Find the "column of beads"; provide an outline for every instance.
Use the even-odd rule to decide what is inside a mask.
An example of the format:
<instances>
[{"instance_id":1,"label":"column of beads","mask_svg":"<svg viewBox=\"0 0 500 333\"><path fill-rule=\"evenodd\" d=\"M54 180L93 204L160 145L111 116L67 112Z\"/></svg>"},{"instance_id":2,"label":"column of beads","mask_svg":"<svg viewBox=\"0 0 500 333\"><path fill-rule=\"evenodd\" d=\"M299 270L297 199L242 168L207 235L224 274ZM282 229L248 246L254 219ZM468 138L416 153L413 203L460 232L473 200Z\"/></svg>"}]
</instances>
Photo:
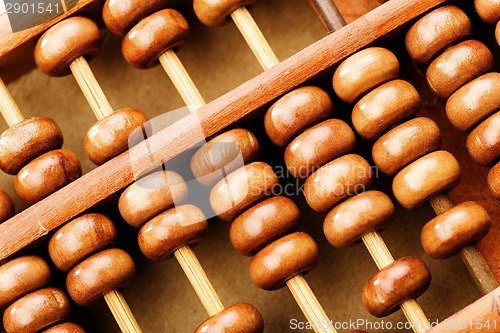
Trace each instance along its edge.
<instances>
[{"instance_id":1,"label":"column of beads","mask_svg":"<svg viewBox=\"0 0 500 333\"><path fill-rule=\"evenodd\" d=\"M486 22L492 24L496 24L495 35L498 44L500 45L500 1L496 0L474 0L475 9L481 18Z\"/></svg>"},{"instance_id":2,"label":"column of beads","mask_svg":"<svg viewBox=\"0 0 500 333\"><path fill-rule=\"evenodd\" d=\"M51 271L46 262L41 257L29 255L14 259L0 266L0 308L5 309L3 317L3 323L6 333L34 333L38 332L51 333L86 333L83 329L77 325L68 322L57 324L68 319L70 312L70 303L65 293L58 289L49 286L51 279Z\"/></svg>"},{"instance_id":3,"label":"column of beads","mask_svg":"<svg viewBox=\"0 0 500 333\"><path fill-rule=\"evenodd\" d=\"M446 6L437 9L427 14L418 21L408 30L405 40L406 48L412 59L421 64L429 64L426 73L427 81L432 91L442 99L446 99L446 114L451 123L457 128L463 131L471 131L468 136L466 144L470 156L478 163L485 166L496 164L490 171L488 177L488 184L491 191L496 197L500 198L500 96L500 73L490 72L494 62L491 52L483 43L475 40L463 40L469 38L471 33L471 23L467 15L460 9L454 6ZM483 18L488 21L500 18L500 3L496 1L475 1L476 7Z\"/></svg>"}]
</instances>

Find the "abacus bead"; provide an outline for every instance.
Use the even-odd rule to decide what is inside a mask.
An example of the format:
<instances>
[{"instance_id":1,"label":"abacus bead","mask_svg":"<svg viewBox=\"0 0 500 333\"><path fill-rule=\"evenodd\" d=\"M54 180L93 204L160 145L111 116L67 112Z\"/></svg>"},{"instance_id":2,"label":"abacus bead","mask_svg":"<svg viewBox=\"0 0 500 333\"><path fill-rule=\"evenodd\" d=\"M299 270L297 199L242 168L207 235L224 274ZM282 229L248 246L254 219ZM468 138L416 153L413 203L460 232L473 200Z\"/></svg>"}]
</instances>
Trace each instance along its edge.
<instances>
[{"instance_id":1,"label":"abacus bead","mask_svg":"<svg viewBox=\"0 0 500 333\"><path fill-rule=\"evenodd\" d=\"M488 184L490 190L496 198L500 199L500 162L499 162L489 171L487 180Z\"/></svg>"},{"instance_id":2,"label":"abacus bead","mask_svg":"<svg viewBox=\"0 0 500 333\"><path fill-rule=\"evenodd\" d=\"M183 16L175 10L171 9L164 9L153 14L143 19L129 31L122 41L122 52L125 59L133 66L142 69L150 68L157 64L158 57L167 50L181 46L189 36L189 27L187 22Z\"/></svg>"},{"instance_id":3,"label":"abacus bead","mask_svg":"<svg viewBox=\"0 0 500 333\"><path fill-rule=\"evenodd\" d=\"M69 65L76 59L83 55L88 60L96 56L100 49L102 39L100 31L97 25L90 19L83 17L72 17L63 20L46 31L38 41L36 45L34 55L35 61L39 69L44 73L50 76L63 76L70 73Z\"/></svg>"},{"instance_id":4,"label":"abacus bead","mask_svg":"<svg viewBox=\"0 0 500 333\"><path fill-rule=\"evenodd\" d=\"M324 213L346 197L362 192L372 183L373 177L371 167L365 159L358 155L350 154L338 158L325 165L316 171L306 180L304 188L304 193L306 200L313 210Z\"/></svg>"},{"instance_id":5,"label":"abacus bead","mask_svg":"<svg viewBox=\"0 0 500 333\"><path fill-rule=\"evenodd\" d=\"M195 333L221 333L219 332L228 333L263 333L264 325L262 317L256 308L246 303L238 303L225 309L208 319L196 328Z\"/></svg>"},{"instance_id":6,"label":"abacus bead","mask_svg":"<svg viewBox=\"0 0 500 333\"><path fill-rule=\"evenodd\" d=\"M295 134L311 125L326 119L332 115L333 111L333 104L331 99L327 93L322 89L314 86L306 86L291 91L283 96L274 103L265 114L264 123L266 132L271 140L278 146L285 146Z\"/></svg>"},{"instance_id":7,"label":"abacus bead","mask_svg":"<svg viewBox=\"0 0 500 333\"><path fill-rule=\"evenodd\" d=\"M466 131L479 121L496 111L500 109L500 94L497 93L500 91L500 73L491 72L483 75L475 79L463 86L450 96L446 104L446 113L448 118L453 125L462 131Z\"/></svg>"},{"instance_id":8,"label":"abacus bead","mask_svg":"<svg viewBox=\"0 0 500 333\"><path fill-rule=\"evenodd\" d=\"M382 172L391 176L416 159L440 148L441 146L441 137L440 130L436 123L429 118L419 117L410 120L392 129L377 140L373 146L372 151L372 156L375 163Z\"/></svg>"},{"instance_id":9,"label":"abacus bead","mask_svg":"<svg viewBox=\"0 0 500 333\"><path fill-rule=\"evenodd\" d=\"M75 324L67 322L68 323L65 323L59 324L48 329L43 331L42 333L85 333L85 331L79 326Z\"/></svg>"},{"instance_id":10,"label":"abacus bead","mask_svg":"<svg viewBox=\"0 0 500 333\"><path fill-rule=\"evenodd\" d=\"M284 154L285 162L289 171L295 177L299 179L304 179L321 166L326 163L353 150L355 146L356 138L354 133L350 127L344 121L336 119L329 119L308 129L295 138L287 147Z\"/></svg>"},{"instance_id":11,"label":"abacus bead","mask_svg":"<svg viewBox=\"0 0 500 333\"><path fill-rule=\"evenodd\" d=\"M56 267L63 271L67 272L77 264L93 254L109 246L116 244L117 240L117 231L112 221L104 215L100 214L86 214L69 222L57 231L52 237L49 242L48 248L49 254Z\"/></svg>"},{"instance_id":12,"label":"abacus bead","mask_svg":"<svg viewBox=\"0 0 500 333\"><path fill-rule=\"evenodd\" d=\"M336 70L333 77L333 87L337 96L347 103L354 103L363 95L370 90L383 83L398 77L400 68L398 60L392 52L384 48L376 47L371 47L358 52L343 61Z\"/></svg>"},{"instance_id":13,"label":"abacus bead","mask_svg":"<svg viewBox=\"0 0 500 333\"><path fill-rule=\"evenodd\" d=\"M493 67L493 56L487 46L480 42L475 40L467 40L448 49L435 59L429 66L426 73L427 81L431 89L441 98L446 99L456 90L471 80L488 71Z\"/></svg>"},{"instance_id":14,"label":"abacus bead","mask_svg":"<svg viewBox=\"0 0 500 333\"><path fill-rule=\"evenodd\" d=\"M31 293L18 300L10 306L5 312L3 318L4 326L6 333L35 333L41 330L67 318L70 313L70 303L68 298L61 290L54 288L44 288Z\"/></svg>"},{"instance_id":15,"label":"abacus bead","mask_svg":"<svg viewBox=\"0 0 500 333\"><path fill-rule=\"evenodd\" d=\"M423 227L421 234L421 238L422 246L429 256L438 259L442 259L450 257L455 254L458 250L464 246L484 238L490 229L491 221L489 216L485 209L480 205L474 202L465 202L450 209L434 218Z\"/></svg>"},{"instance_id":16,"label":"abacus bead","mask_svg":"<svg viewBox=\"0 0 500 333\"><path fill-rule=\"evenodd\" d=\"M440 150L428 154L415 161L403 169L394 177L392 186L394 195L400 204L408 209L416 208L431 197L439 193L454 187L460 182L460 166L454 156L448 152Z\"/></svg>"},{"instance_id":17,"label":"abacus bead","mask_svg":"<svg viewBox=\"0 0 500 333\"><path fill-rule=\"evenodd\" d=\"M277 196L268 199L252 207L237 217L231 225L230 232L231 243L240 254L247 256L252 256L268 244L277 239L289 233L296 231L300 225L300 212L298 208L292 200L286 197L281 196Z\"/></svg>"},{"instance_id":18,"label":"abacus bead","mask_svg":"<svg viewBox=\"0 0 500 333\"><path fill-rule=\"evenodd\" d=\"M454 43L465 38L471 34L471 23L467 15L460 9L454 6L443 6L427 14L418 21L408 31L405 38L406 48L411 58L420 63L426 63L436 54Z\"/></svg>"},{"instance_id":19,"label":"abacus bead","mask_svg":"<svg viewBox=\"0 0 500 333\"><path fill-rule=\"evenodd\" d=\"M326 237L332 246L339 248L347 247L351 245L363 235L369 232L377 230L382 230L389 226L394 216L395 209L389 197L383 193L378 191L367 191L351 198L333 208L327 215L325 219L323 228Z\"/></svg>"},{"instance_id":20,"label":"abacus bead","mask_svg":"<svg viewBox=\"0 0 500 333\"><path fill-rule=\"evenodd\" d=\"M148 121L148 117L141 111L133 108L125 108L115 112L93 125L86 134L84 142L84 148L87 155L92 162L97 165L101 165L129 148L129 135L137 128L143 126L144 123Z\"/></svg>"},{"instance_id":21,"label":"abacus bead","mask_svg":"<svg viewBox=\"0 0 500 333\"><path fill-rule=\"evenodd\" d=\"M417 112L420 104L420 97L413 85L403 80L393 80L376 88L363 97L354 107L352 113L352 122L357 132L364 138L370 140L375 140L388 128L399 121L406 118L414 116Z\"/></svg>"},{"instance_id":22,"label":"abacus bead","mask_svg":"<svg viewBox=\"0 0 500 333\"><path fill-rule=\"evenodd\" d=\"M239 7L247 7L252 5L256 3L256 0L193 0L193 8L198 19L204 24L208 26L213 27L220 26L226 24L229 20L230 15Z\"/></svg>"},{"instance_id":23,"label":"abacus bead","mask_svg":"<svg viewBox=\"0 0 500 333\"><path fill-rule=\"evenodd\" d=\"M35 203L75 180L82 175L82 171L80 163L76 155L69 151L62 149L58 149L46 153L33 160L20 170L15 181L15 189L18 195L25 203L30 205Z\"/></svg>"},{"instance_id":24,"label":"abacus bead","mask_svg":"<svg viewBox=\"0 0 500 333\"><path fill-rule=\"evenodd\" d=\"M475 0L474 2L475 8L481 18L485 21L491 24L497 23L500 19L500 0Z\"/></svg>"},{"instance_id":25,"label":"abacus bead","mask_svg":"<svg viewBox=\"0 0 500 333\"><path fill-rule=\"evenodd\" d=\"M398 260L385 267L371 277L364 286L362 290L362 300L369 313L376 317L383 317L395 312L402 303L410 299L416 298L423 294L429 287L431 280L430 272L424 262L417 258L411 257L406 257Z\"/></svg>"},{"instance_id":26,"label":"abacus bead","mask_svg":"<svg viewBox=\"0 0 500 333\"><path fill-rule=\"evenodd\" d=\"M124 36L128 31L142 19L159 10L167 8L170 0L151 0L147 1L133 0L107 0L103 6L102 17L107 28L116 35Z\"/></svg>"},{"instance_id":27,"label":"abacus bead","mask_svg":"<svg viewBox=\"0 0 500 333\"><path fill-rule=\"evenodd\" d=\"M121 194L118 205L119 211L126 222L131 225L138 228L154 216L177 204L184 202L188 196L188 191L187 186L182 176L175 172L171 171L158 171L139 179L131 185Z\"/></svg>"},{"instance_id":28,"label":"abacus bead","mask_svg":"<svg viewBox=\"0 0 500 333\"><path fill-rule=\"evenodd\" d=\"M495 37L498 44L500 45L500 21L499 21L496 26L495 33Z\"/></svg>"},{"instance_id":29,"label":"abacus bead","mask_svg":"<svg viewBox=\"0 0 500 333\"><path fill-rule=\"evenodd\" d=\"M271 166L262 162L253 162L234 171L215 185L210 194L210 204L215 213L222 219L227 221L231 221L249 207L266 197L272 195L278 185L278 180Z\"/></svg>"},{"instance_id":30,"label":"abacus bead","mask_svg":"<svg viewBox=\"0 0 500 333\"><path fill-rule=\"evenodd\" d=\"M46 262L41 258L37 256L25 256L11 260L0 267L0 308L4 309L12 303L23 296L35 290L45 287L50 283L51 277L50 269Z\"/></svg>"},{"instance_id":31,"label":"abacus bead","mask_svg":"<svg viewBox=\"0 0 500 333\"><path fill-rule=\"evenodd\" d=\"M249 130L238 128L223 133L212 139L208 142L194 154L191 160L191 169L194 175L200 183L206 186L212 186L224 176L224 174L228 174L245 164L255 161L259 153L260 148L256 137Z\"/></svg>"},{"instance_id":32,"label":"abacus bead","mask_svg":"<svg viewBox=\"0 0 500 333\"><path fill-rule=\"evenodd\" d=\"M8 194L2 190L0 190L0 223L5 221L12 217L15 213L15 209L14 204L12 200Z\"/></svg>"},{"instance_id":33,"label":"abacus bead","mask_svg":"<svg viewBox=\"0 0 500 333\"><path fill-rule=\"evenodd\" d=\"M500 156L500 110L484 121L471 132L467 138L467 149L472 158L479 164L487 166L497 161Z\"/></svg>"},{"instance_id":34,"label":"abacus bead","mask_svg":"<svg viewBox=\"0 0 500 333\"><path fill-rule=\"evenodd\" d=\"M266 246L255 255L251 261L249 267L249 272L252 279L255 284L262 289L267 290L276 290L284 286L287 281L298 274L305 273L311 270L316 266L319 257L317 245L309 235L301 232L296 232L283 237Z\"/></svg>"},{"instance_id":35,"label":"abacus bead","mask_svg":"<svg viewBox=\"0 0 500 333\"><path fill-rule=\"evenodd\" d=\"M136 271L134 262L130 256L125 251L114 248L105 250L94 255L74 267L67 275L66 284L68 292L72 299L80 306L90 306L110 291L127 285L134 279Z\"/></svg>"},{"instance_id":36,"label":"abacus bead","mask_svg":"<svg viewBox=\"0 0 500 333\"><path fill-rule=\"evenodd\" d=\"M184 246L200 243L204 238L208 231L208 223L204 214L198 207L191 205L183 205L175 207L156 216L144 225L140 230L138 236L139 247L146 257L152 260L159 261L166 260L178 249Z\"/></svg>"},{"instance_id":37,"label":"abacus bead","mask_svg":"<svg viewBox=\"0 0 500 333\"><path fill-rule=\"evenodd\" d=\"M21 122L11 127L0 135L0 168L5 172L9 174L15 175L29 162L33 159L49 151L61 148L63 144L63 136L59 127L52 119L44 117L32 117Z\"/></svg>"}]
</instances>

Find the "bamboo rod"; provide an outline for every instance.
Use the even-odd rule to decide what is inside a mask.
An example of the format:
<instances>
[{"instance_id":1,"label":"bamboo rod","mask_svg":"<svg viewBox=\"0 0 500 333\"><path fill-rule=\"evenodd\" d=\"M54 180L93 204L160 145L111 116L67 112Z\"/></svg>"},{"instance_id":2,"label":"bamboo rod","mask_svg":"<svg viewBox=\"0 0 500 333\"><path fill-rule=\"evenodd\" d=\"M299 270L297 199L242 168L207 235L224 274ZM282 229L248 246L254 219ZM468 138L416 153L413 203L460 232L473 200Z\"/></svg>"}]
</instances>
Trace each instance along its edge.
<instances>
[{"instance_id":1,"label":"bamboo rod","mask_svg":"<svg viewBox=\"0 0 500 333\"><path fill-rule=\"evenodd\" d=\"M428 320L420 306L415 299L410 299L401 304L401 308L406 317L408 321L412 323L412 328L415 333L423 333L427 332L430 328L430 324Z\"/></svg>"},{"instance_id":2,"label":"bamboo rod","mask_svg":"<svg viewBox=\"0 0 500 333\"><path fill-rule=\"evenodd\" d=\"M2 115L7 123L9 127L11 127L18 123L23 121L24 119L17 105L10 94L6 86L0 77L0 111Z\"/></svg>"},{"instance_id":3,"label":"bamboo rod","mask_svg":"<svg viewBox=\"0 0 500 333\"><path fill-rule=\"evenodd\" d=\"M142 333L142 331L125 299L119 290L113 290L103 296L118 325L123 333Z\"/></svg>"}]
</instances>

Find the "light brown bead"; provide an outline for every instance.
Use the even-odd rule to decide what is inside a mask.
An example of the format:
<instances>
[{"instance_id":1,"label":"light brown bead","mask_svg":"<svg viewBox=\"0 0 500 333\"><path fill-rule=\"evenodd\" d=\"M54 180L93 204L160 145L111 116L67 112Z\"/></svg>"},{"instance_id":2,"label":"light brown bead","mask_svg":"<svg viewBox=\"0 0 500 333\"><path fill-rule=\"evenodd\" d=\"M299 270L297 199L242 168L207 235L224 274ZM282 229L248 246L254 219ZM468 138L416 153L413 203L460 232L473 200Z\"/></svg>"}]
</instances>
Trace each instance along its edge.
<instances>
[{"instance_id":1,"label":"light brown bead","mask_svg":"<svg viewBox=\"0 0 500 333\"><path fill-rule=\"evenodd\" d=\"M69 222L57 231L52 237L49 242L48 248L49 254L56 267L63 271L67 272L77 264L93 254L105 248L116 244L118 236L117 231L112 221L104 215L100 214L86 214Z\"/></svg>"},{"instance_id":2,"label":"light brown bead","mask_svg":"<svg viewBox=\"0 0 500 333\"><path fill-rule=\"evenodd\" d=\"M466 131L478 122L496 111L500 110L500 94L497 93L500 91L500 73L495 73L491 72L483 75L475 79L463 86L450 96L446 104L446 113L448 118L453 125L462 131Z\"/></svg>"},{"instance_id":3,"label":"light brown bead","mask_svg":"<svg viewBox=\"0 0 500 333\"><path fill-rule=\"evenodd\" d=\"M284 156L287 167L291 174L298 179L305 179L314 171L324 164L353 150L355 146L356 140L354 132L344 121L336 119L329 119L308 129L298 136L287 146Z\"/></svg>"},{"instance_id":4,"label":"light brown bead","mask_svg":"<svg viewBox=\"0 0 500 333\"><path fill-rule=\"evenodd\" d=\"M63 20L50 28L41 36L36 45L34 55L35 61L39 69L44 73L50 76L63 76L70 73L69 65L76 59L83 55L88 60L94 58L100 50L102 39L98 26L90 19L83 17L72 17Z\"/></svg>"},{"instance_id":5,"label":"light brown bead","mask_svg":"<svg viewBox=\"0 0 500 333\"><path fill-rule=\"evenodd\" d=\"M42 333L85 333L85 330L79 326L73 323L66 322L66 323L59 324L48 329L43 331Z\"/></svg>"},{"instance_id":6,"label":"light brown bead","mask_svg":"<svg viewBox=\"0 0 500 333\"><path fill-rule=\"evenodd\" d=\"M425 15L410 28L407 33L405 39L406 48L411 58L420 63L426 63L435 55L440 51L460 40L464 39L471 34L471 23L468 17L462 10L454 6L443 6Z\"/></svg>"},{"instance_id":7,"label":"light brown bead","mask_svg":"<svg viewBox=\"0 0 500 333\"><path fill-rule=\"evenodd\" d=\"M370 278L364 286L362 290L362 300L369 313L376 317L383 317L395 312L400 305L407 300L419 297L428 289L431 281L431 277L430 272L424 262L417 258L411 257L406 257L400 259L385 267Z\"/></svg>"},{"instance_id":8,"label":"light brown bead","mask_svg":"<svg viewBox=\"0 0 500 333\"><path fill-rule=\"evenodd\" d=\"M308 272L315 267L318 261L319 255L318 247L312 238L307 234L300 232L296 232L283 237L266 246L253 257L250 263L249 268L250 276L255 284L262 289L267 290L277 290L284 286L289 279L299 274Z\"/></svg>"},{"instance_id":9,"label":"light brown bead","mask_svg":"<svg viewBox=\"0 0 500 333\"><path fill-rule=\"evenodd\" d=\"M296 231L300 225L300 212L298 208L292 200L286 197L281 196L277 196L268 199L250 208L235 219L230 228L230 236L231 242L236 250L241 254L247 256L252 256L268 244L281 237L289 233Z\"/></svg>"},{"instance_id":10,"label":"light brown bead","mask_svg":"<svg viewBox=\"0 0 500 333\"><path fill-rule=\"evenodd\" d=\"M136 272L135 264L129 254L120 249L112 248L100 252L90 257L73 268L67 275L66 284L69 295L79 306L90 306L106 294L115 289L126 286L134 279Z\"/></svg>"},{"instance_id":11,"label":"light brown bead","mask_svg":"<svg viewBox=\"0 0 500 333\"><path fill-rule=\"evenodd\" d=\"M271 166L262 162L253 162L234 171L226 177L218 182L211 191L210 198L210 204L215 213L222 219L227 221L231 221L244 211L254 204L268 196L274 194L278 184L278 180Z\"/></svg>"},{"instance_id":12,"label":"light brown bead","mask_svg":"<svg viewBox=\"0 0 500 333\"><path fill-rule=\"evenodd\" d=\"M107 28L116 35L124 36L129 30L141 20L151 14L159 10L166 8L169 4L170 0L151 0L147 1L133 0L107 0L103 6L102 17Z\"/></svg>"},{"instance_id":13,"label":"light brown bead","mask_svg":"<svg viewBox=\"0 0 500 333\"><path fill-rule=\"evenodd\" d=\"M15 213L15 209L14 204L12 200L8 194L2 190L0 190L0 223L5 221L12 217Z\"/></svg>"},{"instance_id":14,"label":"light brown bead","mask_svg":"<svg viewBox=\"0 0 500 333\"><path fill-rule=\"evenodd\" d=\"M41 258L37 256L25 256L11 260L0 267L0 309L4 309L12 303L23 296L35 290L45 287L50 283L51 277L50 269L46 262Z\"/></svg>"},{"instance_id":15,"label":"light brown bead","mask_svg":"<svg viewBox=\"0 0 500 333\"><path fill-rule=\"evenodd\" d=\"M497 23L500 19L500 0L474 0L475 8L481 18L485 21L491 24Z\"/></svg>"},{"instance_id":16,"label":"light brown bead","mask_svg":"<svg viewBox=\"0 0 500 333\"><path fill-rule=\"evenodd\" d=\"M0 169L9 174L15 175L29 162L33 159L49 151L61 148L63 144L63 136L59 127L52 119L44 117L32 117L21 122L11 127L0 135Z\"/></svg>"},{"instance_id":17,"label":"light brown bead","mask_svg":"<svg viewBox=\"0 0 500 333\"><path fill-rule=\"evenodd\" d=\"M3 322L6 333L35 333L56 323L66 319L70 313L70 303L68 298L61 290L54 288L44 288L31 293L18 300L6 309L3 318Z\"/></svg>"},{"instance_id":18,"label":"light brown bead","mask_svg":"<svg viewBox=\"0 0 500 333\"><path fill-rule=\"evenodd\" d=\"M440 130L436 123L429 118L419 117L410 120L396 127L385 134L376 141L372 149L372 156L375 163L380 170L384 173L392 176L404 167L418 158L427 154L440 148L442 140Z\"/></svg>"},{"instance_id":19,"label":"light brown bead","mask_svg":"<svg viewBox=\"0 0 500 333\"><path fill-rule=\"evenodd\" d=\"M158 171L139 179L131 185L121 194L118 205L119 210L122 216L127 223L137 228L141 227L146 222L156 215L166 210L174 205L182 204L188 197L188 191L187 186L182 176L175 172L171 171Z\"/></svg>"},{"instance_id":20,"label":"light brown bead","mask_svg":"<svg viewBox=\"0 0 500 333\"><path fill-rule=\"evenodd\" d=\"M195 331L195 333L262 333L264 329L264 323L261 315L256 308L249 304L245 303L238 303L231 306L211 317L201 324Z\"/></svg>"},{"instance_id":21,"label":"light brown bead","mask_svg":"<svg viewBox=\"0 0 500 333\"><path fill-rule=\"evenodd\" d=\"M427 81L432 91L442 99L446 99L456 90L471 80L490 70L494 65L493 56L487 46L480 42L475 40L468 40L451 47L435 59L429 66L426 73Z\"/></svg>"},{"instance_id":22,"label":"light brown bead","mask_svg":"<svg viewBox=\"0 0 500 333\"><path fill-rule=\"evenodd\" d=\"M193 156L191 160L191 169L194 175L200 183L208 187L212 186L226 175L245 164L255 161L258 156L260 148L256 137L248 130L239 128L233 129L215 137L200 148Z\"/></svg>"},{"instance_id":23,"label":"light brown bead","mask_svg":"<svg viewBox=\"0 0 500 333\"><path fill-rule=\"evenodd\" d=\"M234 10L240 7L247 7L252 5L256 3L256 0L193 0L193 6L195 13L200 21L204 24L208 26L213 27L224 25L230 21L230 16Z\"/></svg>"},{"instance_id":24,"label":"light brown bead","mask_svg":"<svg viewBox=\"0 0 500 333\"><path fill-rule=\"evenodd\" d=\"M145 224L140 230L138 236L139 247L146 257L152 260L158 261L162 261L170 258L175 251L183 246L192 245L199 243L203 240L208 231L209 225L203 212L198 207L191 205L183 205L175 207L156 216Z\"/></svg>"},{"instance_id":25,"label":"light brown bead","mask_svg":"<svg viewBox=\"0 0 500 333\"><path fill-rule=\"evenodd\" d=\"M127 62L133 66L142 69L150 68L158 64L157 60L159 56L167 50L180 47L185 42L189 35L189 27L187 21L180 13L173 9L164 9L153 14L143 19L129 31L122 41L122 53Z\"/></svg>"},{"instance_id":26,"label":"light brown bead","mask_svg":"<svg viewBox=\"0 0 500 333\"><path fill-rule=\"evenodd\" d=\"M420 103L420 96L414 87L406 81L397 79L388 82L376 88L363 97L354 107L352 113L352 120L355 130L364 138L370 140L376 140L386 129L405 118L412 117L417 113Z\"/></svg>"},{"instance_id":27,"label":"light brown bead","mask_svg":"<svg viewBox=\"0 0 500 333\"><path fill-rule=\"evenodd\" d=\"M371 185L373 179L373 175L371 167L365 159L358 155L350 154L338 158L325 165L313 173L306 181L304 187L304 194L307 202L315 211L324 213L346 197L357 194L362 192Z\"/></svg>"},{"instance_id":28,"label":"light brown bead","mask_svg":"<svg viewBox=\"0 0 500 333\"><path fill-rule=\"evenodd\" d=\"M497 161L500 157L500 110L485 120L471 132L467 138L467 149L472 158L479 164L487 166Z\"/></svg>"},{"instance_id":29,"label":"light brown bead","mask_svg":"<svg viewBox=\"0 0 500 333\"><path fill-rule=\"evenodd\" d=\"M496 26L495 33L495 37L498 44L500 45L500 21L499 21Z\"/></svg>"},{"instance_id":30,"label":"light brown bead","mask_svg":"<svg viewBox=\"0 0 500 333\"><path fill-rule=\"evenodd\" d=\"M488 186L490 190L496 198L500 199L500 162L499 162L489 171L487 180L488 184Z\"/></svg>"},{"instance_id":31,"label":"light brown bead","mask_svg":"<svg viewBox=\"0 0 500 333\"><path fill-rule=\"evenodd\" d=\"M326 216L323 227L324 233L331 245L337 248L342 248L350 246L363 235L371 231L382 230L388 227L392 221L395 211L394 205L387 195L378 191L367 191L351 198L333 208Z\"/></svg>"},{"instance_id":32,"label":"light brown bead","mask_svg":"<svg viewBox=\"0 0 500 333\"><path fill-rule=\"evenodd\" d=\"M428 255L436 259L443 259L453 256L461 247L480 240L486 236L489 231L491 225L491 221L489 216L485 209L480 205L471 201L456 206L434 218L423 227L421 234L421 241L424 249Z\"/></svg>"},{"instance_id":33,"label":"light brown bead","mask_svg":"<svg viewBox=\"0 0 500 333\"><path fill-rule=\"evenodd\" d=\"M69 151L62 149L58 149L46 153L36 158L21 169L16 178L15 183L15 189L18 195L26 204L30 205L35 203L75 180L82 175L82 171L80 163L76 155Z\"/></svg>"},{"instance_id":34,"label":"light brown bead","mask_svg":"<svg viewBox=\"0 0 500 333\"><path fill-rule=\"evenodd\" d=\"M296 134L309 126L331 117L333 110L333 104L331 99L327 93L322 89L314 86L306 86L291 91L283 96L274 103L265 114L264 123L265 129L270 139L278 146L285 146L292 138Z\"/></svg>"},{"instance_id":35,"label":"light brown bead","mask_svg":"<svg viewBox=\"0 0 500 333\"><path fill-rule=\"evenodd\" d=\"M84 148L87 155L92 162L97 165L101 165L129 148L129 136L136 128L141 127L144 123L148 121L148 117L141 111L133 108L125 108L115 112L98 122L90 128L85 137L84 144Z\"/></svg>"},{"instance_id":36,"label":"light brown bead","mask_svg":"<svg viewBox=\"0 0 500 333\"><path fill-rule=\"evenodd\" d=\"M409 210L417 207L433 196L439 193L450 189L456 186L460 180L460 166L454 156L446 151L440 150L428 154L415 161L403 169L394 177L392 186L394 195L400 204Z\"/></svg>"},{"instance_id":37,"label":"light brown bead","mask_svg":"<svg viewBox=\"0 0 500 333\"><path fill-rule=\"evenodd\" d=\"M400 68L398 60L392 52L384 48L376 47L370 47L354 54L342 62L336 70L333 77L333 87L338 97L344 101L350 103L354 103L366 93L372 89L383 83L398 77Z\"/></svg>"}]
</instances>

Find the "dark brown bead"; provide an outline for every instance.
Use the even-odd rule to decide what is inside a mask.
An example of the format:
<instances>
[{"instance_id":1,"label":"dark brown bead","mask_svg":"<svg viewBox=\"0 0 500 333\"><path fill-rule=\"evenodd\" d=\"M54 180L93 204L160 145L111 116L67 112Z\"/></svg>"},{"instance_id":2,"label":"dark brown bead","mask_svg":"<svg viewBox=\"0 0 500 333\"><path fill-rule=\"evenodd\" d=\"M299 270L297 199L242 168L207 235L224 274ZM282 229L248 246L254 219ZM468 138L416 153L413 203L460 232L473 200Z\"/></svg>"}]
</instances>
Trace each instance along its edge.
<instances>
[{"instance_id":1,"label":"dark brown bead","mask_svg":"<svg viewBox=\"0 0 500 333\"><path fill-rule=\"evenodd\" d=\"M466 142L468 151L472 158L479 164L487 166L497 161L500 157L500 110L488 118L484 121L471 132L467 138L467 142Z\"/></svg>"},{"instance_id":2,"label":"dark brown bead","mask_svg":"<svg viewBox=\"0 0 500 333\"><path fill-rule=\"evenodd\" d=\"M195 333L262 333L264 328L264 323L262 317L256 308L249 304L245 303L238 303L225 309L203 322L195 331Z\"/></svg>"},{"instance_id":3,"label":"dark brown bead","mask_svg":"<svg viewBox=\"0 0 500 333\"><path fill-rule=\"evenodd\" d=\"M48 329L43 331L42 333L85 333L85 331L79 326L75 324L66 322L68 323L65 323L59 324Z\"/></svg>"},{"instance_id":4,"label":"dark brown bead","mask_svg":"<svg viewBox=\"0 0 500 333\"><path fill-rule=\"evenodd\" d=\"M193 0L193 6L194 10L199 20L204 24L208 26L213 27L220 26L225 24L230 21L230 16L234 10L240 7L247 7L256 3L256 0Z\"/></svg>"},{"instance_id":5,"label":"dark brown bead","mask_svg":"<svg viewBox=\"0 0 500 333\"><path fill-rule=\"evenodd\" d=\"M12 200L8 194L2 190L0 190L0 223L5 221L12 217L15 213L15 209L14 204Z\"/></svg>"}]
</instances>

